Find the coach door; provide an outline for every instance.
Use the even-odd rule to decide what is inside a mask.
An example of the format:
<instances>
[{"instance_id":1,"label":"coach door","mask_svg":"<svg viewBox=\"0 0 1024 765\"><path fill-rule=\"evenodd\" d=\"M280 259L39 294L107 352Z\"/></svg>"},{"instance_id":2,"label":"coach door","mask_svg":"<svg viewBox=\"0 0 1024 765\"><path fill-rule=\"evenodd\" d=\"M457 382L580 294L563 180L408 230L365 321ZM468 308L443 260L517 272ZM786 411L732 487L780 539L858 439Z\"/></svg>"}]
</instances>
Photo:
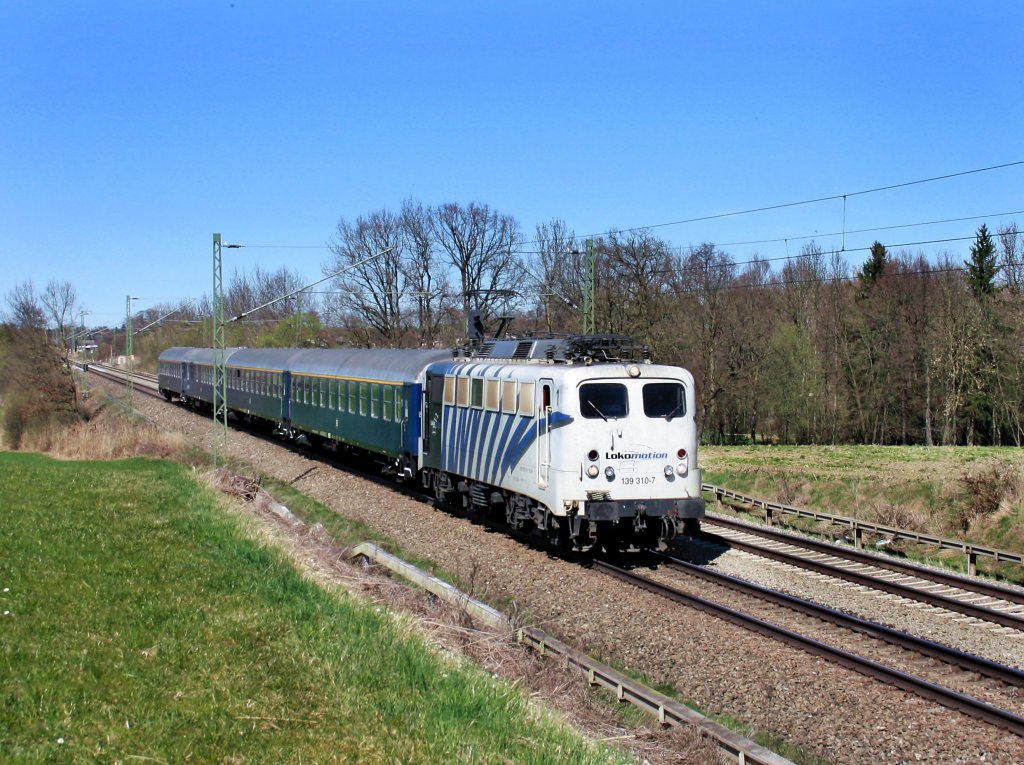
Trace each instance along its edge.
<instances>
[{"instance_id":1,"label":"coach door","mask_svg":"<svg viewBox=\"0 0 1024 765\"><path fill-rule=\"evenodd\" d=\"M537 413L536 420L538 431L537 443L538 467L537 475L539 488L546 488L549 484L549 475L551 463L551 455L550 418L553 404L552 399L554 386L552 379L541 379L538 384L537 397Z\"/></svg>"},{"instance_id":2,"label":"coach door","mask_svg":"<svg viewBox=\"0 0 1024 765\"><path fill-rule=\"evenodd\" d=\"M443 403L445 376L427 373L426 384L423 392L422 423L421 430L423 455L430 455L429 463L433 465L440 464L441 452Z\"/></svg>"}]
</instances>

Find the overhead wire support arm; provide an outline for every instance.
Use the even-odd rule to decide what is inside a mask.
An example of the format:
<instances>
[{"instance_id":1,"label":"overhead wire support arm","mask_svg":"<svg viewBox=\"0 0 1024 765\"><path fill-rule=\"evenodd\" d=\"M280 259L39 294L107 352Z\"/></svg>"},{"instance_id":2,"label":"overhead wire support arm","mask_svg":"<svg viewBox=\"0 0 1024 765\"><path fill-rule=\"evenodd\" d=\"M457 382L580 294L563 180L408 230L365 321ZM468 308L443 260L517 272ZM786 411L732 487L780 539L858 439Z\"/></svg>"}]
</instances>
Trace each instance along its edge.
<instances>
[{"instance_id":1,"label":"overhead wire support arm","mask_svg":"<svg viewBox=\"0 0 1024 765\"><path fill-rule=\"evenodd\" d=\"M273 299L263 304L242 312L230 319L225 323L232 323L243 319L253 313L304 292L347 271L371 261L395 249L394 247L389 247L361 260L346 266L316 281L296 289L286 294Z\"/></svg>"}]
</instances>

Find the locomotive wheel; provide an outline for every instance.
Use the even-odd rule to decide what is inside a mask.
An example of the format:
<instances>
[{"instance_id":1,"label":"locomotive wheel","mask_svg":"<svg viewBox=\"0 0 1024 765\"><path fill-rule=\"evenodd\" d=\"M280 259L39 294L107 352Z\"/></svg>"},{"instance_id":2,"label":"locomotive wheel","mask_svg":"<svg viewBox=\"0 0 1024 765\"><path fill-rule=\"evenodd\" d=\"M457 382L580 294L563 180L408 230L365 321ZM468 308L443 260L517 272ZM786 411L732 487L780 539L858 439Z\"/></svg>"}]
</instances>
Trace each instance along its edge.
<instances>
[{"instance_id":1,"label":"locomotive wheel","mask_svg":"<svg viewBox=\"0 0 1024 765\"><path fill-rule=\"evenodd\" d=\"M561 519L548 514L547 523L547 534L549 543L561 549L570 549L571 545L570 530L567 518Z\"/></svg>"},{"instance_id":2,"label":"locomotive wheel","mask_svg":"<svg viewBox=\"0 0 1024 765\"><path fill-rule=\"evenodd\" d=\"M523 523L516 513L512 502L506 500L505 505L505 519L508 526L512 529L517 531L522 529Z\"/></svg>"}]
</instances>

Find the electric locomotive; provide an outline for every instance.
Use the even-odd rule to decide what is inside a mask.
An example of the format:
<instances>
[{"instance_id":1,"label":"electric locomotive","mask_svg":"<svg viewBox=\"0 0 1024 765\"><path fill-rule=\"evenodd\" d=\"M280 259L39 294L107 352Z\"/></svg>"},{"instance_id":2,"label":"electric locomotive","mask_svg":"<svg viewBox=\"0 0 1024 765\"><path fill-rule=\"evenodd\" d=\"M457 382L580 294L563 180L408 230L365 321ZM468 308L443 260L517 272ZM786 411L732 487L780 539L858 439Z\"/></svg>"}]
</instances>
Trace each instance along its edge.
<instances>
[{"instance_id":1,"label":"electric locomotive","mask_svg":"<svg viewBox=\"0 0 1024 765\"><path fill-rule=\"evenodd\" d=\"M227 409L233 417L270 422L282 436L370 454L401 479L418 480L442 502L459 505L471 513L502 515L512 529L536 532L563 546L584 549L652 548L680 533L695 533L704 514L697 450L694 380L687 370L651 363L647 349L622 336L590 336L542 336L519 339L477 338L453 352L421 350L315 349L228 349L225 355ZM212 405L214 350L202 348L169 348L159 357L159 389L169 399L178 398L199 408Z\"/></svg>"},{"instance_id":2,"label":"electric locomotive","mask_svg":"<svg viewBox=\"0 0 1024 765\"><path fill-rule=\"evenodd\" d=\"M503 513L511 528L537 530L558 544L584 549L597 545L606 549L650 548L680 532L695 533L704 512L697 452L694 382L686 369L652 364L646 350L624 337L606 335L482 341L460 350L454 359L429 365L425 370L422 436L421 479L441 500L461 502L470 511Z\"/></svg>"}]
</instances>

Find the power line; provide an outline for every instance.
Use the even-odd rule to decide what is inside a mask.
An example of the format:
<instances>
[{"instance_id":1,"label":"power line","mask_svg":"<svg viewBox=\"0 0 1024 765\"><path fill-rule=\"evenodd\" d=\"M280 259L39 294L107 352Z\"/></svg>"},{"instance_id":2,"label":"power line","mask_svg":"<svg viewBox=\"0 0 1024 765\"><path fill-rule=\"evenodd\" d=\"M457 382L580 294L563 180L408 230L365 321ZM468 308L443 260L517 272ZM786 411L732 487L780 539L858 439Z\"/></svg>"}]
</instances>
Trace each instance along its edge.
<instances>
[{"instance_id":1,"label":"power line","mask_svg":"<svg viewBox=\"0 0 1024 765\"><path fill-rule=\"evenodd\" d=\"M619 230L620 234L650 229L718 219L799 206L863 195L928 183L1016 166L1024 165L1024 160L953 173L862 190L798 201L765 206L730 212L703 216L662 223ZM588 235L580 238L591 238L613 233L609 232Z\"/></svg>"},{"instance_id":2,"label":"power line","mask_svg":"<svg viewBox=\"0 0 1024 765\"><path fill-rule=\"evenodd\" d=\"M848 230L845 234L872 233L883 231L945 224L973 220L979 220L1024 214L1024 210L1016 210L997 213L974 215L961 217L901 224L894 224L878 227ZM727 242L712 242L716 248L762 244L773 244L839 236L844 232L837 231L804 235L796 235L776 238ZM688 245L669 248L679 253L700 249L701 245ZM546 254L538 250L514 250L515 254L528 255L535 255ZM571 254L576 251L561 251L549 253L562 255ZM844 250L849 252L855 250Z\"/></svg>"}]
</instances>

